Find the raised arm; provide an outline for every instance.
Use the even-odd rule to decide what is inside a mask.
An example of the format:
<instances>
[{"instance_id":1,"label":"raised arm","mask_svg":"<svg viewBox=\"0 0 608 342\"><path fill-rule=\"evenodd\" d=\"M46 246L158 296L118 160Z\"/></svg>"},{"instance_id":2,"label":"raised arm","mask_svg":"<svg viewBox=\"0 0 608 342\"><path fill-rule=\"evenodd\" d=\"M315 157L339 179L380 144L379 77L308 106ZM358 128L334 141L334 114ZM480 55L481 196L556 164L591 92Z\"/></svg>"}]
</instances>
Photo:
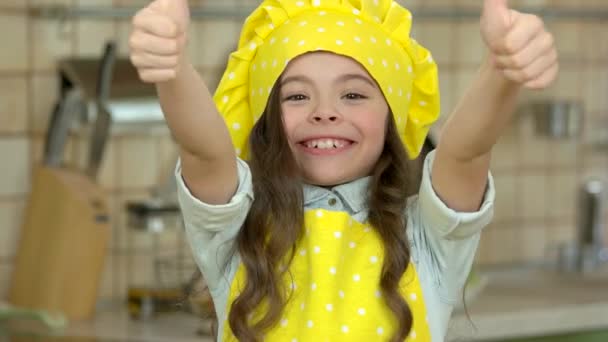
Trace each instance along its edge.
<instances>
[{"instance_id":1,"label":"raised arm","mask_svg":"<svg viewBox=\"0 0 608 342\"><path fill-rule=\"evenodd\" d=\"M188 0L156 0L138 12L133 19L133 30L130 37L130 53L131 61L138 70L140 78L145 82L155 84L166 121L179 147L182 171L182 177L193 195L202 201L211 204L219 204L226 203L234 193L238 184L236 165L236 157L227 127L218 112L208 89L186 56L187 35L190 18Z\"/></svg>"},{"instance_id":2,"label":"raised arm","mask_svg":"<svg viewBox=\"0 0 608 342\"><path fill-rule=\"evenodd\" d=\"M545 30L543 21L536 16L509 9L507 0L485 0L481 22L481 30L482 36L489 50L489 56L482 66L473 82L442 129L431 174L433 188L447 206L457 211L475 211L479 209L485 191L490 161L491 149L507 126L512 116L520 88L537 89L545 88L553 82L558 72L557 54L554 45L553 36Z\"/></svg>"}]
</instances>

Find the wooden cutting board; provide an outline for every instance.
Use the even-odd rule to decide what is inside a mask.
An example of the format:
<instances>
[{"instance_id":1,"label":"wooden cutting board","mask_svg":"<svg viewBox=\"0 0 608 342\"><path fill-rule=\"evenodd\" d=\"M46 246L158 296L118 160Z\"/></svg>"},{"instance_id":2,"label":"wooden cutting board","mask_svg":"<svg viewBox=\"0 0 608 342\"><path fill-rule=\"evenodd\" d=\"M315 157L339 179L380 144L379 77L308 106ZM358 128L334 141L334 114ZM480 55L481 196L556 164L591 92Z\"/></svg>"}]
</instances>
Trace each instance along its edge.
<instances>
[{"instance_id":1,"label":"wooden cutting board","mask_svg":"<svg viewBox=\"0 0 608 342\"><path fill-rule=\"evenodd\" d=\"M97 295L110 235L110 228L107 198L102 189L85 175L79 172L60 168L40 166L34 171L32 192L26 209L26 215L20 234L20 238L9 293L9 303L20 307L51 310L61 312L70 320L79 320L91 318L94 312Z\"/></svg>"}]
</instances>

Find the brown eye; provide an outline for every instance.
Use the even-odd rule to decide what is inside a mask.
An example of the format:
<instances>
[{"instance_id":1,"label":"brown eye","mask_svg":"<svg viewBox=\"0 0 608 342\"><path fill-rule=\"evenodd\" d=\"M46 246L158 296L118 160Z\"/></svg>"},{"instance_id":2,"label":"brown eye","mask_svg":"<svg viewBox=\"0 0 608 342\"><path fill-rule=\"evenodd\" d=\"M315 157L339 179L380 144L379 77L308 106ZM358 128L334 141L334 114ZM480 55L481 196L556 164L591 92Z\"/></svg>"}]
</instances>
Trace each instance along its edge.
<instances>
[{"instance_id":1,"label":"brown eye","mask_svg":"<svg viewBox=\"0 0 608 342\"><path fill-rule=\"evenodd\" d=\"M366 99L367 97L363 95L356 93L349 93L345 95L344 94L344 98L351 100L353 100Z\"/></svg>"},{"instance_id":2,"label":"brown eye","mask_svg":"<svg viewBox=\"0 0 608 342\"><path fill-rule=\"evenodd\" d=\"M305 95L301 94L294 94L296 95L291 95L286 97L283 101L302 101L307 99L307 97Z\"/></svg>"}]
</instances>

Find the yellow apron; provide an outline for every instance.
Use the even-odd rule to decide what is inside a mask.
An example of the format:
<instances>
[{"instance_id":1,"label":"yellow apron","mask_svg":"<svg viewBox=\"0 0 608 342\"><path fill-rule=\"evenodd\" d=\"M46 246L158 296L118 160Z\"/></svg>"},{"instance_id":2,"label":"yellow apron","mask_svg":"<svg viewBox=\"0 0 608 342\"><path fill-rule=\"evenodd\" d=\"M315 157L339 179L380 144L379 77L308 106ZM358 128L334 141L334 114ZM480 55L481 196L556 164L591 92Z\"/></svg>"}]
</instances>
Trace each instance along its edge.
<instances>
[{"instance_id":1,"label":"yellow apron","mask_svg":"<svg viewBox=\"0 0 608 342\"><path fill-rule=\"evenodd\" d=\"M305 211L305 235L298 245L290 269L284 278L287 288L293 289L279 322L265 334L264 341L379 341L388 340L396 329L396 321L381 297L379 282L384 254L381 239L369 225L360 223L346 213L319 209ZM407 302L413 315L413 327L406 341L431 341L430 332L421 288L414 266L411 262L400 281L400 292ZM245 270L242 262L232 283L226 313L242 288L245 280ZM226 320L223 333L224 341L237 341ZM262 309L251 316L254 322L261 318Z\"/></svg>"}]
</instances>

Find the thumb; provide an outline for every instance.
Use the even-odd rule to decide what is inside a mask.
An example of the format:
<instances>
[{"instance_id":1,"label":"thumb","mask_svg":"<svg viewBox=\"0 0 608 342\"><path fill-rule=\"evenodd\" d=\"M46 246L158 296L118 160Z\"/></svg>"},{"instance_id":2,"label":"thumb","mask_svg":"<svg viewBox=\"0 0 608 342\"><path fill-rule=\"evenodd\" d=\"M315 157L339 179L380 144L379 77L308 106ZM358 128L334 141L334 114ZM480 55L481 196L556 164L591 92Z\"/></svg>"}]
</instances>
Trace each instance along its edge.
<instances>
[{"instance_id":1,"label":"thumb","mask_svg":"<svg viewBox=\"0 0 608 342\"><path fill-rule=\"evenodd\" d=\"M186 30L189 24L190 20L190 13L189 9L188 0L156 0L155 3L157 9L168 16L177 24L179 28L182 32Z\"/></svg>"},{"instance_id":2,"label":"thumb","mask_svg":"<svg viewBox=\"0 0 608 342\"><path fill-rule=\"evenodd\" d=\"M512 24L511 11L508 6L508 0L484 0L481 22L481 27L484 37L489 44L496 42L504 37L509 30Z\"/></svg>"}]
</instances>

